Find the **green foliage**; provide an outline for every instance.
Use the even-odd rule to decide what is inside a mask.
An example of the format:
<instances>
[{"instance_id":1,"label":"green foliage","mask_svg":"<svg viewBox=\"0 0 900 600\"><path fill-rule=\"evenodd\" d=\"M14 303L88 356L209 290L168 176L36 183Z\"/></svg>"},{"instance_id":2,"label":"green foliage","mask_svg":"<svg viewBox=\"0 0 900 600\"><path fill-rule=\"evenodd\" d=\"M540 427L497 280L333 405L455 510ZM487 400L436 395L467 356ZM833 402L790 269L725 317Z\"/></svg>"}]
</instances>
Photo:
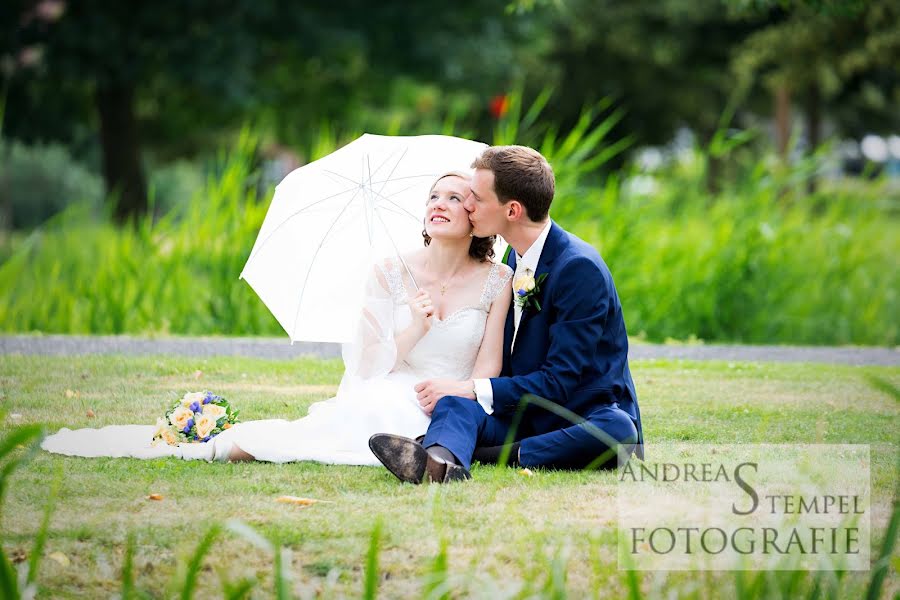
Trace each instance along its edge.
<instances>
[{"instance_id":1,"label":"green foliage","mask_svg":"<svg viewBox=\"0 0 900 600\"><path fill-rule=\"evenodd\" d=\"M0 206L5 214L0 215L0 227L23 229L37 226L72 203L81 202L95 210L99 209L104 194L102 179L75 160L64 146L57 144L27 146L17 142L1 142L0 147Z\"/></svg>"},{"instance_id":2,"label":"green foliage","mask_svg":"<svg viewBox=\"0 0 900 600\"><path fill-rule=\"evenodd\" d=\"M150 202L156 216L170 212L181 202L203 192L204 182L203 171L196 164L185 161L178 161L149 171L149 192Z\"/></svg>"},{"instance_id":3,"label":"green foliage","mask_svg":"<svg viewBox=\"0 0 900 600\"><path fill-rule=\"evenodd\" d=\"M900 52L900 6L892 0L873 0L865 2L850 1L832 2L759 2L754 6L733 9L743 20L769 14L768 19L733 47L731 72L737 77L739 88L748 90L752 87L768 91L782 86L809 102L821 102L841 130L857 136L874 131L893 132L900 123L896 106L900 91L900 80L896 66ZM807 111L822 110L818 107L807 106Z\"/></svg>"},{"instance_id":4,"label":"green foliage","mask_svg":"<svg viewBox=\"0 0 900 600\"><path fill-rule=\"evenodd\" d=\"M581 201L593 207L594 219L585 214L573 229L588 240L603 240L598 246L614 274L631 334L646 332L650 339L698 337L705 340L845 344L897 344L898 332L893 315L900 309L895 291L900 283L896 262L891 259L900 249L892 232L896 227L896 195L885 182L824 182L813 195L801 190L806 179L793 168L780 168L774 160L756 159L740 167L734 183L712 197L703 189L704 153L693 152L663 172L650 175L635 173L623 182L613 178ZM638 182L650 185L650 191L639 190Z\"/></svg>"},{"instance_id":5,"label":"green foliage","mask_svg":"<svg viewBox=\"0 0 900 600\"><path fill-rule=\"evenodd\" d=\"M526 110L519 94L512 94L510 113L497 124L496 143L522 142L540 149L555 168L558 192L550 213L556 221L598 248L613 273L630 334L659 342L670 338L768 343L896 345L900 336L897 326L900 240L896 237L898 193L882 180L823 180L812 194L805 190L810 177L823 171L824 159L818 155L787 165L751 145L753 132L716 133L709 147L696 147L673 156L659 169L649 173L632 166L601 180L596 170L623 151L631 140L609 140L609 133L622 114L608 99L586 109L575 127L563 136L541 116L551 96L545 91ZM254 173L256 137L245 130L198 194L158 219L144 217L132 231L89 218L84 207L73 207L24 239L0 266L0 330L70 333L143 333L281 335L281 328L248 286L237 279L263 221L268 204L259 198ZM347 138L325 125L309 145L312 156L324 155ZM707 190L712 161L727 173L714 193Z\"/></svg>"}]
</instances>

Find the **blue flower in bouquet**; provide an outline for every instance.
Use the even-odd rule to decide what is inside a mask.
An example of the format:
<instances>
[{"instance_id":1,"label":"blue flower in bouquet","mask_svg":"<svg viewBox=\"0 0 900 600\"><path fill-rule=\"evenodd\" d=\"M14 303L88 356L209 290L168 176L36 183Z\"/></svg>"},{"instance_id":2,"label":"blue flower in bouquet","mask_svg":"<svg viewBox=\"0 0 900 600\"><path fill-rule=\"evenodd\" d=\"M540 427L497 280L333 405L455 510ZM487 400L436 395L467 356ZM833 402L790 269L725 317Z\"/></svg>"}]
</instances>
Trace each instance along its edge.
<instances>
[{"instance_id":1,"label":"blue flower in bouquet","mask_svg":"<svg viewBox=\"0 0 900 600\"><path fill-rule=\"evenodd\" d=\"M207 391L203 399L203 404L208 404L213 401L216 397L210 392Z\"/></svg>"},{"instance_id":2,"label":"blue flower in bouquet","mask_svg":"<svg viewBox=\"0 0 900 600\"><path fill-rule=\"evenodd\" d=\"M190 406L191 411L195 412L200 412L200 404L197 402L193 402Z\"/></svg>"}]
</instances>

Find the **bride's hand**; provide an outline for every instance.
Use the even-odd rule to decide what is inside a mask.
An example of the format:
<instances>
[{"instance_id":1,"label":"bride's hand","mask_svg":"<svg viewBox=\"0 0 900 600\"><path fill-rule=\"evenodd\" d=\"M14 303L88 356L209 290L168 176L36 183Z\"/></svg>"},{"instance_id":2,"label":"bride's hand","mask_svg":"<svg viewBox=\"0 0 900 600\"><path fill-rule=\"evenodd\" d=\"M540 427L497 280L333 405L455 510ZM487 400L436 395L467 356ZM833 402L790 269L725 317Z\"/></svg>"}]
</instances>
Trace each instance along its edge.
<instances>
[{"instance_id":1,"label":"bride's hand","mask_svg":"<svg viewBox=\"0 0 900 600\"><path fill-rule=\"evenodd\" d=\"M425 289L420 289L416 295L408 301L412 315L413 324L419 327L423 333L429 331L431 324L431 318L434 313L434 308L429 294Z\"/></svg>"}]
</instances>

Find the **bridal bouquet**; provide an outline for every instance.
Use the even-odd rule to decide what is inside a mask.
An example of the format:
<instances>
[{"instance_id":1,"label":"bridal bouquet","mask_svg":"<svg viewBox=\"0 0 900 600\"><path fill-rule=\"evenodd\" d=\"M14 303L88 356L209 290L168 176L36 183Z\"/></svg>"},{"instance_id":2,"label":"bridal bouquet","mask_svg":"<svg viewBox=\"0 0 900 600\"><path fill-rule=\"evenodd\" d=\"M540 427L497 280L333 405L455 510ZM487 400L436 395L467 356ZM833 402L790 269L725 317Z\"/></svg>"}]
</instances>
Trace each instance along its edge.
<instances>
[{"instance_id":1,"label":"bridal bouquet","mask_svg":"<svg viewBox=\"0 0 900 600\"><path fill-rule=\"evenodd\" d=\"M152 443L156 444L161 441L171 445L206 442L216 435L236 424L238 412L234 410L226 399L207 391L201 392L188 392L167 411L164 418L158 418Z\"/></svg>"}]
</instances>

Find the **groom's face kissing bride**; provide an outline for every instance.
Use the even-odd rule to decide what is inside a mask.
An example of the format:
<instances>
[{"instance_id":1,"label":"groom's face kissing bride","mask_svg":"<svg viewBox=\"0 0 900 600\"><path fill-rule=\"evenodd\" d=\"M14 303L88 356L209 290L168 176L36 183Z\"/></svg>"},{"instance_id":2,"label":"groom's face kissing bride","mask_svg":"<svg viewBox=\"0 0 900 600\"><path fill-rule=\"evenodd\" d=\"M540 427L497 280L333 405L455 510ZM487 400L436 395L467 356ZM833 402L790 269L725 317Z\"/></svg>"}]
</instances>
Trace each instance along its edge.
<instances>
[{"instance_id":1,"label":"groom's face kissing bride","mask_svg":"<svg viewBox=\"0 0 900 600\"><path fill-rule=\"evenodd\" d=\"M474 172L470 185L472 191L465 203L475 236L501 235L522 255L533 242L532 236L522 235L527 230L544 228L555 189L552 171L543 157L535 150L525 147L508 147L504 149L491 147L473 163Z\"/></svg>"}]
</instances>

